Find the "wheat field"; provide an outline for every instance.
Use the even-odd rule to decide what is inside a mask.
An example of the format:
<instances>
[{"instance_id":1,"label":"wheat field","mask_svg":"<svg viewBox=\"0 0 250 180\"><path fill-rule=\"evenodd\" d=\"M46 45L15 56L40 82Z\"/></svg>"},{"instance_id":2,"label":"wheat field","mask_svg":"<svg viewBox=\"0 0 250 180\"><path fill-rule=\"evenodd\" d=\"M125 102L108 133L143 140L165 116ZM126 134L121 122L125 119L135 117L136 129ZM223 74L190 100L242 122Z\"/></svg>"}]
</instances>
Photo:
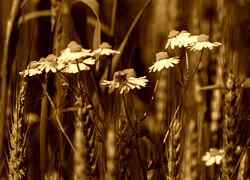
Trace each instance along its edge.
<instances>
[{"instance_id":1,"label":"wheat field","mask_svg":"<svg viewBox=\"0 0 250 180\"><path fill-rule=\"evenodd\" d=\"M250 0L189 0L64 0L13 0L0 2L0 69L1 92L0 97L0 179L17 180L21 179L38 180L88 180L92 179L109 180L117 179L126 180L199 180L246 180L250 179L250 105L250 10Z\"/></svg>"}]
</instances>

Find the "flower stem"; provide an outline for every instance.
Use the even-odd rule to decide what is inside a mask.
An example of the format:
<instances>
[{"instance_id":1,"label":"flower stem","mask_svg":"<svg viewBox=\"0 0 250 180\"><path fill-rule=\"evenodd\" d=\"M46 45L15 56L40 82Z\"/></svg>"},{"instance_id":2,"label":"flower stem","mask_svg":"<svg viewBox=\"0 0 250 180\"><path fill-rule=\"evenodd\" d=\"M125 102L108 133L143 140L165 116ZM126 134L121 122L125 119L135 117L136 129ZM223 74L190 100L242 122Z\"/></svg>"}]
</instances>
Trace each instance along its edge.
<instances>
[{"instance_id":1,"label":"flower stem","mask_svg":"<svg viewBox=\"0 0 250 180\"><path fill-rule=\"evenodd\" d=\"M158 151L153 159L153 161L149 164L147 169L149 169L149 168L157 159L161 151L164 147L164 145L166 142L167 138L169 134L169 132L172 126L173 122L176 118L177 114L179 111L181 106L187 90L197 71L199 66L202 59L203 51L203 49L202 49L200 57L197 65L194 71L194 72L189 80L185 86L184 91L184 92L178 105L173 116L169 125L169 127L166 133L162 144Z\"/></svg>"},{"instance_id":2,"label":"flower stem","mask_svg":"<svg viewBox=\"0 0 250 180\"><path fill-rule=\"evenodd\" d=\"M153 94L150 101L146 111L143 115L139 121L140 122L144 121L149 113L149 111L152 105L154 98L155 100L156 93L159 83L161 77L162 71L160 71L159 75L156 82L154 89Z\"/></svg>"},{"instance_id":3,"label":"flower stem","mask_svg":"<svg viewBox=\"0 0 250 180\"><path fill-rule=\"evenodd\" d=\"M76 150L73 144L66 133L61 123L58 115L57 112L55 114L57 123L58 123L59 128L67 140L74 152L76 152ZM50 96L47 91L46 89L44 92L50 102L51 106L52 106L53 110L57 111L56 108L56 107ZM42 84L43 86L44 89L44 84Z\"/></svg>"},{"instance_id":4,"label":"flower stem","mask_svg":"<svg viewBox=\"0 0 250 180\"><path fill-rule=\"evenodd\" d=\"M127 117L128 122L131 127L131 128L136 135L137 135L137 132L133 126L129 116L128 113L126 106L125 101L124 95L122 95L122 100L124 107L125 113Z\"/></svg>"}]
</instances>

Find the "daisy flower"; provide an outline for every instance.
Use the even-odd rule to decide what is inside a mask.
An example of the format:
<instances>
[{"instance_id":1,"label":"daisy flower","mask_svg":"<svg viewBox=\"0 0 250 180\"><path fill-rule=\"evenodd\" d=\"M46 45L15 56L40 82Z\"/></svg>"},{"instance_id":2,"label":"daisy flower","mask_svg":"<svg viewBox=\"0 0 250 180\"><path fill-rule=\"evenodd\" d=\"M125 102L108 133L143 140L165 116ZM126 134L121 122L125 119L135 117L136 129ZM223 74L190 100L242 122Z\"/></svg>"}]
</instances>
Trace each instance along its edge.
<instances>
[{"instance_id":1,"label":"daisy flower","mask_svg":"<svg viewBox=\"0 0 250 180\"><path fill-rule=\"evenodd\" d=\"M19 74L25 77L28 75L28 76L32 76L37 74L41 74L43 72L39 69L38 68L40 65L40 63L36 61L31 61L27 67L27 69L21 72L19 72Z\"/></svg>"},{"instance_id":2,"label":"daisy flower","mask_svg":"<svg viewBox=\"0 0 250 180\"><path fill-rule=\"evenodd\" d=\"M58 70L62 70L60 69L64 68L64 64L63 64L57 60L57 56L53 54L49 54L46 58L41 58L39 61L40 65L37 68L41 71L43 71L45 68L45 72L48 73L50 71L52 71L54 73Z\"/></svg>"},{"instance_id":3,"label":"daisy flower","mask_svg":"<svg viewBox=\"0 0 250 180\"><path fill-rule=\"evenodd\" d=\"M90 69L89 65L93 65L95 64L95 60L94 59L90 57L90 58L82 60L83 59L79 60L74 60L76 59L69 60L69 61L65 66L67 67L65 68L60 72L68 73L72 73L74 74L80 72L78 71L90 70Z\"/></svg>"},{"instance_id":4,"label":"daisy flower","mask_svg":"<svg viewBox=\"0 0 250 180\"><path fill-rule=\"evenodd\" d=\"M201 50L205 48L209 48L210 50L214 48L212 47L216 47L222 44L218 42L214 42L212 43L208 41L209 38L210 37L204 34L202 34L197 37L197 42L192 46L191 50Z\"/></svg>"},{"instance_id":5,"label":"daisy flower","mask_svg":"<svg viewBox=\"0 0 250 180\"><path fill-rule=\"evenodd\" d=\"M184 30L181 31L181 32L174 30L170 31L170 32L168 36L168 40L166 45L165 48L166 50L170 45L171 49L174 49L176 45L177 46L180 48L183 46L185 47L187 46L184 46L184 43L187 38L189 38L190 34L190 33Z\"/></svg>"},{"instance_id":6,"label":"daisy flower","mask_svg":"<svg viewBox=\"0 0 250 180\"><path fill-rule=\"evenodd\" d=\"M58 58L59 61L66 61L79 59L84 58L90 56L91 56L93 55L89 52L92 51L87 49L81 48L83 47L74 41L71 41L67 46L67 48L61 51L61 56L59 57Z\"/></svg>"},{"instance_id":7,"label":"daisy flower","mask_svg":"<svg viewBox=\"0 0 250 180\"><path fill-rule=\"evenodd\" d=\"M183 46L186 47L196 45L194 44L198 42L198 39L199 35L193 35L187 38L183 41Z\"/></svg>"},{"instance_id":8,"label":"daisy flower","mask_svg":"<svg viewBox=\"0 0 250 180\"><path fill-rule=\"evenodd\" d=\"M203 157L202 156L202 161L204 161L206 166L210 166L214 164L215 162L218 165L220 165L221 161L224 156L225 153L223 149L211 148L210 148L208 153L207 151Z\"/></svg>"},{"instance_id":9,"label":"daisy flower","mask_svg":"<svg viewBox=\"0 0 250 180\"><path fill-rule=\"evenodd\" d=\"M120 54L120 52L116 50L110 49L113 47L106 42L103 42L99 47L99 48L93 51L93 54L96 55L107 55Z\"/></svg>"},{"instance_id":10,"label":"daisy flower","mask_svg":"<svg viewBox=\"0 0 250 180\"><path fill-rule=\"evenodd\" d=\"M113 79L112 81L104 80L101 83L102 85L110 87L109 88L109 93L111 93L116 89L118 89L120 94L127 93L132 89L138 88L136 89L141 89L141 87L145 87L148 81L145 76L137 78L136 79L136 74L134 70L135 69L126 69L122 71L118 71L114 73Z\"/></svg>"},{"instance_id":11,"label":"daisy flower","mask_svg":"<svg viewBox=\"0 0 250 180\"><path fill-rule=\"evenodd\" d=\"M86 70L90 70L90 65L94 65L96 60L88 56L92 56L92 53L89 52L92 50L87 50L82 48L82 46L78 44L74 41L71 41L66 49L62 51L62 53L60 57L57 59L65 65L65 67L62 71L62 72L69 73L77 73L80 71ZM83 59L86 58L88 59ZM88 57L90 58L87 58Z\"/></svg>"},{"instance_id":12,"label":"daisy flower","mask_svg":"<svg viewBox=\"0 0 250 180\"><path fill-rule=\"evenodd\" d=\"M160 52L156 54L156 61L152 66L148 68L149 70L149 72L161 71L164 68L174 67L174 64L178 64L180 60L179 61L178 57L174 57L170 58L169 57L167 52Z\"/></svg>"}]
</instances>

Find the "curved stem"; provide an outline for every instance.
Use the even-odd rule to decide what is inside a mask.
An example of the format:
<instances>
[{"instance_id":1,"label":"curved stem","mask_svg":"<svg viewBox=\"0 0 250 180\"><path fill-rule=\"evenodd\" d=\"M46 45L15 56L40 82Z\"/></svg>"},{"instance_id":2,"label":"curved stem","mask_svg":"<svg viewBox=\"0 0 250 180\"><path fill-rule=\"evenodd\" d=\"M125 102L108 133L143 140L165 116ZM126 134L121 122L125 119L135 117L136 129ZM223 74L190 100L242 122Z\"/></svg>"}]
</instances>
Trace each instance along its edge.
<instances>
[{"instance_id":1,"label":"curved stem","mask_svg":"<svg viewBox=\"0 0 250 180\"><path fill-rule=\"evenodd\" d=\"M55 114L57 123L58 123L59 128L64 135L70 145L74 152L76 152L76 150L73 144L66 133L62 125L58 116L57 111ZM56 109L55 105L47 91L45 89L45 92L44 92L50 102L51 105L54 110L56 110ZM44 88L44 84L42 84L43 86Z\"/></svg>"},{"instance_id":2,"label":"curved stem","mask_svg":"<svg viewBox=\"0 0 250 180\"><path fill-rule=\"evenodd\" d=\"M153 94L150 101L146 111L143 115L141 119L139 120L140 122L144 121L149 113L149 111L152 105L153 101L155 98L156 92L158 88L159 82L161 77L162 71L160 71L159 75L156 82L154 89Z\"/></svg>"}]
</instances>

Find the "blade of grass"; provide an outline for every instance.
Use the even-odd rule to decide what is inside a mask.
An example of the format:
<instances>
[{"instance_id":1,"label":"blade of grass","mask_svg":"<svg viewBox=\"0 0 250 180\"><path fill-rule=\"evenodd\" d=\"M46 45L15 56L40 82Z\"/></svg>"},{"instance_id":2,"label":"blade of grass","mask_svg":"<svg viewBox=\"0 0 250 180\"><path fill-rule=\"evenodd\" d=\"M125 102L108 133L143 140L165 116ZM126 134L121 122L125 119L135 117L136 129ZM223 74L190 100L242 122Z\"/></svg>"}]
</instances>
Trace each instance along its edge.
<instances>
[{"instance_id":1,"label":"blade of grass","mask_svg":"<svg viewBox=\"0 0 250 180\"><path fill-rule=\"evenodd\" d=\"M148 7L152 0L147 0L141 9L138 13L131 25L127 33L119 47L118 50L119 51L120 51L122 55L122 53L127 43L129 37L136 25L139 20L147 7ZM115 55L112 59L112 65L111 74L113 74L117 66L120 59L120 55Z\"/></svg>"},{"instance_id":2,"label":"blade of grass","mask_svg":"<svg viewBox=\"0 0 250 180\"><path fill-rule=\"evenodd\" d=\"M79 2L81 2L87 5L92 11L95 15L97 20L96 22L93 38L93 49L97 49L99 47L101 40L101 26L98 14L99 14L99 5L97 1L95 0L75 0L71 3L73 4Z\"/></svg>"},{"instance_id":3,"label":"blade of grass","mask_svg":"<svg viewBox=\"0 0 250 180\"><path fill-rule=\"evenodd\" d=\"M4 44L3 55L1 69L1 96L0 107L2 108L2 112L0 114L0 130L1 128L0 135L0 162L2 162L2 152L3 144L4 130L6 115L7 99L7 73L8 67L7 69L8 60L8 56L10 39L13 28L15 21L17 14L18 16L18 12L20 5L21 1L19 0L15 0L12 2L12 6L9 18L7 22L6 28L6 32Z\"/></svg>"},{"instance_id":4,"label":"blade of grass","mask_svg":"<svg viewBox=\"0 0 250 180\"><path fill-rule=\"evenodd\" d=\"M110 36L112 39L114 37L115 31L116 18L117 6L118 0L113 0L112 15L111 25Z\"/></svg>"}]
</instances>

